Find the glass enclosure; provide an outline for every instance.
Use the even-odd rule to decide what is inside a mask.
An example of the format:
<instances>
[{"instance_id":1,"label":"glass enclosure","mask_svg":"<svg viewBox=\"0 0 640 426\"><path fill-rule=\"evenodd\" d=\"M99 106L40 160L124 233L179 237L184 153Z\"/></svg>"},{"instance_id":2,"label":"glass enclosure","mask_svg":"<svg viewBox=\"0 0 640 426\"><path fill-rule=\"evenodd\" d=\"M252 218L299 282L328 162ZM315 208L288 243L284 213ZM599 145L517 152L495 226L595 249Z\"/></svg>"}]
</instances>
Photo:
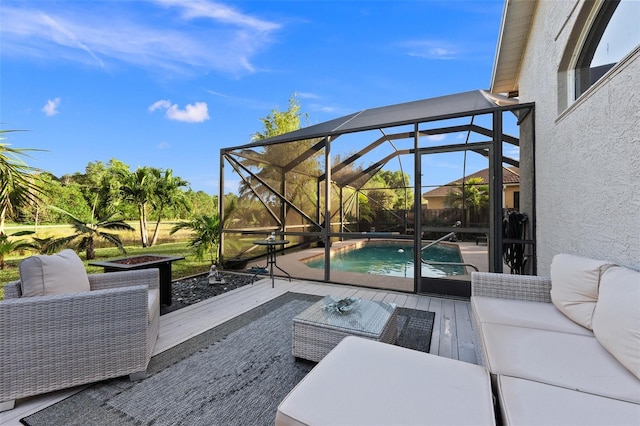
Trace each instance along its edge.
<instances>
[{"instance_id":1,"label":"glass enclosure","mask_svg":"<svg viewBox=\"0 0 640 426\"><path fill-rule=\"evenodd\" d=\"M289 242L278 255L297 253L294 277L427 293L468 296L470 275L473 270L526 273L535 273L535 224L527 220L533 213L533 105L476 91L369 110L257 142L221 150L220 194L228 181L238 181L238 191L221 197L220 215L223 224L220 253L224 268L260 257L265 252L253 241L266 238L272 233ZM516 213L520 219L519 226L509 226Z\"/></svg>"}]
</instances>

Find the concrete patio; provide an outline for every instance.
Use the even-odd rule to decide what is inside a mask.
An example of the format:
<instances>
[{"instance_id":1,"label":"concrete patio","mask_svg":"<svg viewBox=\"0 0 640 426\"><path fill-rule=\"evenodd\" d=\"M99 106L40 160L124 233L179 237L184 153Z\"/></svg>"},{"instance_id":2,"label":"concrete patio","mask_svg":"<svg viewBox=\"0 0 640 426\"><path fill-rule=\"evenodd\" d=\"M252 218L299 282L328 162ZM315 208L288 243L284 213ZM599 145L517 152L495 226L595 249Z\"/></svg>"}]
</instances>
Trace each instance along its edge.
<instances>
[{"instance_id":1,"label":"concrete patio","mask_svg":"<svg viewBox=\"0 0 640 426\"><path fill-rule=\"evenodd\" d=\"M412 278L368 274L331 270L331 281L335 283L343 283L351 285L386 290L408 292L412 293L414 289L414 283ZM317 281L324 281L324 270L308 267L303 260L316 256L324 255L324 248L311 248L298 251L277 255L277 265L295 278ZM481 272L488 272L487 245L477 245L471 242L457 242L464 262L475 265ZM332 243L331 251L337 251L342 250L367 240L351 239L343 241ZM253 261L249 266L264 266L264 260ZM469 275L464 275L450 278L471 280ZM274 276L284 276L281 272L274 268ZM473 269L467 268L469 274ZM505 272L509 269L505 266Z\"/></svg>"}]
</instances>

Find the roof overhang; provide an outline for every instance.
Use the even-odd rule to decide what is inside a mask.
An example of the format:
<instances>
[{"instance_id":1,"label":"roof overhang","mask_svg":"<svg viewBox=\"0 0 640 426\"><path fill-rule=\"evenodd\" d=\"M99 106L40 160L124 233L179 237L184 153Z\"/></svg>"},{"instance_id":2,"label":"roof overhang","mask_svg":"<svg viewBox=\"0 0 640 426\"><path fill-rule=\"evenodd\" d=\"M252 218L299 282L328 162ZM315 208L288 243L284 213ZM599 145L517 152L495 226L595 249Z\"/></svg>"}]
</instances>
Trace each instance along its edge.
<instances>
[{"instance_id":1,"label":"roof overhang","mask_svg":"<svg viewBox=\"0 0 640 426\"><path fill-rule=\"evenodd\" d=\"M506 110L519 106L518 101L490 93L484 90L476 90L467 92L376 108L367 109L322 123L302 128L291 132L237 147L226 149L248 148L295 141L320 139L369 130L462 117L477 115L498 110Z\"/></svg>"},{"instance_id":2,"label":"roof overhang","mask_svg":"<svg viewBox=\"0 0 640 426\"><path fill-rule=\"evenodd\" d=\"M490 89L490 93L506 93L512 96L516 96L519 89L519 75L524 54L527 44L538 0L505 0L505 3L494 63Z\"/></svg>"}]
</instances>

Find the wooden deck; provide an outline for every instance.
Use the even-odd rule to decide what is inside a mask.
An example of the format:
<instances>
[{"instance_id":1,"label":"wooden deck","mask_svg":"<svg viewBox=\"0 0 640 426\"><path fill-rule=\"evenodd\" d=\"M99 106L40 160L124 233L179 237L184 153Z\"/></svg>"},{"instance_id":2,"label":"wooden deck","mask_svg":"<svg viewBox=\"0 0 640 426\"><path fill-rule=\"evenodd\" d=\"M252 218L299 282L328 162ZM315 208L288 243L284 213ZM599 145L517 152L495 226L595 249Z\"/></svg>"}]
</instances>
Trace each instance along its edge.
<instances>
[{"instance_id":1,"label":"wooden deck","mask_svg":"<svg viewBox=\"0 0 640 426\"><path fill-rule=\"evenodd\" d=\"M430 353L471 363L477 363L474 345L474 333L471 320L470 303L466 301L363 288L296 280L290 282L276 278L275 288L272 288L270 279L262 279L254 284L245 286L160 317L160 333L154 351L154 355L162 352L188 339L235 317L289 291L299 293L323 296L328 295L343 297L359 297L365 299L392 302L402 307L436 312ZM25 399L17 401L15 409L0 413L0 425L20 425L19 419L40 410L79 391L85 387L78 387Z\"/></svg>"}]
</instances>

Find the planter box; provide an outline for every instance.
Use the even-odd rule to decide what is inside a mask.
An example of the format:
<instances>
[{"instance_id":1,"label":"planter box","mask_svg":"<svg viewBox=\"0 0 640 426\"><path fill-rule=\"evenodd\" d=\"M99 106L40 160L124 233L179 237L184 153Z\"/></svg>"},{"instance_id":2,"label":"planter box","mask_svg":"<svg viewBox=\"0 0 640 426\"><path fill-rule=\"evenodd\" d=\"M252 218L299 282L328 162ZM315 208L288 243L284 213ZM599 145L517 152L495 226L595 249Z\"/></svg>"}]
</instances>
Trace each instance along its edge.
<instances>
[{"instance_id":1,"label":"planter box","mask_svg":"<svg viewBox=\"0 0 640 426\"><path fill-rule=\"evenodd\" d=\"M149 254L150 255L140 255L95 262L89 262L89 265L103 267L105 273L111 272L143 269L158 268L159 272L160 300L161 304L169 306L172 302L172 290L171 267L171 262L179 260L183 260L184 257Z\"/></svg>"}]
</instances>

